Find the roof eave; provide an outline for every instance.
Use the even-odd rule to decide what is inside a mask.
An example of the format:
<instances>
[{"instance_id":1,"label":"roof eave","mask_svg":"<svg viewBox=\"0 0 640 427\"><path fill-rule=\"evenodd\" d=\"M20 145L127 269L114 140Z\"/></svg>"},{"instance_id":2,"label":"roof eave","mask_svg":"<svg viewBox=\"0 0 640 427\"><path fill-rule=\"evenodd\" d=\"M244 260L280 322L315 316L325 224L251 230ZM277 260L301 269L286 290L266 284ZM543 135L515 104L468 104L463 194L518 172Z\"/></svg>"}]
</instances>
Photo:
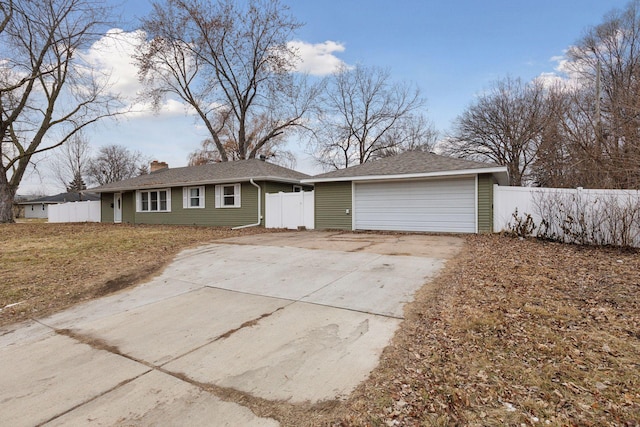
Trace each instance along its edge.
<instances>
[{"instance_id":1,"label":"roof eave","mask_svg":"<svg viewBox=\"0 0 640 427\"><path fill-rule=\"evenodd\" d=\"M170 188L190 186L209 185L244 182L248 182L252 179L255 181L269 181L294 184L299 184L303 182L297 179L268 176L258 176L256 177L228 178L226 179L208 180L194 181L174 183L141 185L135 186L112 187L104 189L98 188L89 189L86 191L97 193L108 193L149 189Z\"/></svg>"},{"instance_id":2,"label":"roof eave","mask_svg":"<svg viewBox=\"0 0 640 427\"><path fill-rule=\"evenodd\" d=\"M501 182L508 182L507 167L489 167L483 168L457 170L451 170L423 173L398 174L388 175L372 175L352 176L329 178L313 178L300 180L302 183L307 184L330 182L359 181L373 181L386 180L409 179L417 179L468 175L483 174L490 173L496 175L500 184L505 185Z\"/></svg>"}]
</instances>

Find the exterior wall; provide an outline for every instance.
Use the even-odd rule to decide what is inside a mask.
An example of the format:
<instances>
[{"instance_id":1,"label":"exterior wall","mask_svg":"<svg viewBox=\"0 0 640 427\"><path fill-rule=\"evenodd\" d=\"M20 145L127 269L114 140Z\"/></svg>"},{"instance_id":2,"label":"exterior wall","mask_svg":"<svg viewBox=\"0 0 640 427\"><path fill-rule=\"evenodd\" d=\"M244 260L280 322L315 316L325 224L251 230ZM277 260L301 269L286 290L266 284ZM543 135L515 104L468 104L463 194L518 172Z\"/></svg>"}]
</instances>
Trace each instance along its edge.
<instances>
[{"instance_id":1,"label":"exterior wall","mask_svg":"<svg viewBox=\"0 0 640 427\"><path fill-rule=\"evenodd\" d=\"M30 204L24 205L24 217L28 219L36 219L34 218L44 219L48 218L48 205L44 203L36 203L34 204Z\"/></svg>"},{"instance_id":2,"label":"exterior wall","mask_svg":"<svg viewBox=\"0 0 640 427\"><path fill-rule=\"evenodd\" d=\"M257 189L248 182L241 183L241 208L215 208L215 185L205 185L205 207L198 209L183 209L182 187L171 188L171 212L135 212L135 197L131 196L133 202L130 207L124 206L127 211L123 210L123 219L128 216L130 212L134 212L135 224L142 224L196 225L233 227L257 222Z\"/></svg>"},{"instance_id":3,"label":"exterior wall","mask_svg":"<svg viewBox=\"0 0 640 427\"><path fill-rule=\"evenodd\" d=\"M171 212L136 212L136 191L122 192L122 222L134 224L202 225L232 227L256 223L258 219L257 212L257 189L250 182L242 182L241 187L241 208L215 208L215 185L205 185L205 207L201 209L183 209L183 198L182 187L171 188ZM265 193L293 192L293 184L289 184L273 182L256 182L262 189L261 206L261 224L264 225L265 207ZM101 197L101 212L102 222L113 222L113 193L103 193ZM302 186L306 189L313 189L309 186Z\"/></svg>"},{"instance_id":4,"label":"exterior wall","mask_svg":"<svg viewBox=\"0 0 640 427\"><path fill-rule=\"evenodd\" d=\"M479 174L478 177L477 204L478 207L477 212L478 233L489 233L493 232L493 185L496 184L495 178L490 174Z\"/></svg>"},{"instance_id":5,"label":"exterior wall","mask_svg":"<svg viewBox=\"0 0 640 427\"><path fill-rule=\"evenodd\" d=\"M135 191L129 192L122 192L122 223L126 223L131 224L135 223Z\"/></svg>"},{"instance_id":6,"label":"exterior wall","mask_svg":"<svg viewBox=\"0 0 640 427\"><path fill-rule=\"evenodd\" d=\"M108 223L114 223L114 210L112 205L114 199L112 193L101 193L101 222Z\"/></svg>"},{"instance_id":7,"label":"exterior wall","mask_svg":"<svg viewBox=\"0 0 640 427\"><path fill-rule=\"evenodd\" d=\"M352 182L343 182L316 183L314 192L315 194L315 229L339 229L352 230Z\"/></svg>"}]
</instances>

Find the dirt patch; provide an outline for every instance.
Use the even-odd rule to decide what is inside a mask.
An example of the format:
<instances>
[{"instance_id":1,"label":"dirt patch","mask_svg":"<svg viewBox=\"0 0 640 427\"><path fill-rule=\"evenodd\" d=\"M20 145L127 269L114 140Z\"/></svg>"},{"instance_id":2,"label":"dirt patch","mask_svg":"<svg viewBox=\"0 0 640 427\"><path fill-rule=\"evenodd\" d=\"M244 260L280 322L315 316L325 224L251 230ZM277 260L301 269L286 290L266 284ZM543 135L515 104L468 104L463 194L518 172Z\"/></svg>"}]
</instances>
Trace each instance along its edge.
<instances>
[{"instance_id":1,"label":"dirt patch","mask_svg":"<svg viewBox=\"0 0 640 427\"><path fill-rule=\"evenodd\" d=\"M262 228L252 228L237 230L226 228L169 226L136 226L121 224L52 224L32 223L0 224L0 326L32 318L41 317L68 307L78 302L112 293L148 279L156 274L182 250L226 238L270 232Z\"/></svg>"}]
</instances>

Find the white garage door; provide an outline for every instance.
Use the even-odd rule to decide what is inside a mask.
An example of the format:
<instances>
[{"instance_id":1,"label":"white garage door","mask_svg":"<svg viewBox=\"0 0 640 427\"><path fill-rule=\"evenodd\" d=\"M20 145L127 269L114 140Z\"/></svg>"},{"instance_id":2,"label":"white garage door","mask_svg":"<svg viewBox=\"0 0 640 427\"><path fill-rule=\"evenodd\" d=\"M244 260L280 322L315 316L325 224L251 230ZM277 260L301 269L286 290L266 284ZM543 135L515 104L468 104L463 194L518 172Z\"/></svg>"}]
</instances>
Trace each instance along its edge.
<instances>
[{"instance_id":1,"label":"white garage door","mask_svg":"<svg viewBox=\"0 0 640 427\"><path fill-rule=\"evenodd\" d=\"M420 231L443 232L476 232L476 224L475 177L440 180L412 181L401 181L377 183L356 183L354 191L354 211L355 229L370 230Z\"/></svg>"}]
</instances>

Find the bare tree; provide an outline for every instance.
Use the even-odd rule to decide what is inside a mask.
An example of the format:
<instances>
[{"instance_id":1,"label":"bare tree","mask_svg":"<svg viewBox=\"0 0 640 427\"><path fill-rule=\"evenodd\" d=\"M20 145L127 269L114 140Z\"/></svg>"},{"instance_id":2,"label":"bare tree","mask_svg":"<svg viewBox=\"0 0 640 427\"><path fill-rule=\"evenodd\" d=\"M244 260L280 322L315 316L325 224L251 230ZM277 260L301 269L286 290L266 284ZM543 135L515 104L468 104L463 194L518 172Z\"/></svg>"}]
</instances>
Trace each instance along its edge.
<instances>
[{"instance_id":1,"label":"bare tree","mask_svg":"<svg viewBox=\"0 0 640 427\"><path fill-rule=\"evenodd\" d=\"M495 83L489 91L483 94L456 119L453 130L448 139L448 145L444 147L444 151L454 156L494 162L507 167L511 185L520 186L529 179L530 167L536 158L540 142L551 116L548 106L545 87L541 82L535 81L525 84L519 79L506 78Z\"/></svg>"},{"instance_id":2,"label":"bare tree","mask_svg":"<svg viewBox=\"0 0 640 427\"><path fill-rule=\"evenodd\" d=\"M585 176L591 177L584 186L592 186L622 188L640 188L640 0L633 0L622 10L614 10L607 15L602 23L587 30L585 34L568 52L567 70L579 79L583 93L577 107L585 126L580 135L591 134L590 140L580 139L571 140L581 149L584 157Z\"/></svg>"},{"instance_id":3,"label":"bare tree","mask_svg":"<svg viewBox=\"0 0 640 427\"><path fill-rule=\"evenodd\" d=\"M85 127L103 118L113 115L117 100L107 92L108 79L97 75L80 53L98 38L104 20L110 13L101 1L85 0L42 0L38 2L27 0L2 1L2 31L0 35L0 54L3 59L0 70L0 222L13 222L12 206L15 193L33 156L63 144Z\"/></svg>"},{"instance_id":4,"label":"bare tree","mask_svg":"<svg viewBox=\"0 0 640 427\"><path fill-rule=\"evenodd\" d=\"M71 187L78 188L77 184L73 186L69 183L75 182L83 182L83 179L86 175L90 158L90 150L89 143L84 133L79 132L58 149L52 161L51 168L53 174L58 183L67 188Z\"/></svg>"},{"instance_id":5,"label":"bare tree","mask_svg":"<svg viewBox=\"0 0 640 427\"><path fill-rule=\"evenodd\" d=\"M176 96L191 106L208 131L220 161L253 158L264 151L265 147L273 147L279 143L285 133L303 125L305 115L311 110L318 88L309 85L292 72L297 54L286 44L294 32L300 25L278 0L248 0L245 8L230 0L206 2L198 0L166 0L153 2L153 12L143 20L142 27L149 39L139 46L136 58L141 80L146 85L145 98L152 100L157 109L166 96Z\"/></svg>"},{"instance_id":6,"label":"bare tree","mask_svg":"<svg viewBox=\"0 0 640 427\"><path fill-rule=\"evenodd\" d=\"M428 142L429 132L426 121L420 117L420 110L424 104L419 89L408 84L392 82L389 70L359 65L354 68L343 67L329 79L320 116L313 137L313 151L317 161L326 167L337 169L364 163L405 146L421 146Z\"/></svg>"},{"instance_id":7,"label":"bare tree","mask_svg":"<svg viewBox=\"0 0 640 427\"><path fill-rule=\"evenodd\" d=\"M411 116L390 130L385 138L388 142L388 148L381 150L376 153L376 157L388 157L396 155L406 151L414 151L431 152L435 147L439 134L432 123L423 115L417 114Z\"/></svg>"},{"instance_id":8,"label":"bare tree","mask_svg":"<svg viewBox=\"0 0 640 427\"><path fill-rule=\"evenodd\" d=\"M291 167L295 166L295 156L289 151L283 148L282 144L284 135L279 135L266 142L259 151L259 155L265 158L269 158L271 162L287 167ZM212 138L207 138L201 142L199 147L190 154L188 160L190 165L200 165L210 163L214 163L223 161L222 156ZM222 128L218 134L220 139L227 154L228 160L242 160L238 151L237 131L231 126L234 122L228 122L226 127ZM264 127L270 123L264 122L252 123L253 134L248 135L248 140L254 140L256 134L262 131Z\"/></svg>"},{"instance_id":9,"label":"bare tree","mask_svg":"<svg viewBox=\"0 0 640 427\"><path fill-rule=\"evenodd\" d=\"M134 177L146 173L146 165L149 163L147 158L137 151L133 152L121 145L108 145L100 148L96 156L90 160L87 170L87 174L91 182L100 185L111 183Z\"/></svg>"},{"instance_id":10,"label":"bare tree","mask_svg":"<svg viewBox=\"0 0 640 427\"><path fill-rule=\"evenodd\" d=\"M2 0L0 3L0 33L2 33L7 25L13 14L13 0Z\"/></svg>"}]
</instances>

